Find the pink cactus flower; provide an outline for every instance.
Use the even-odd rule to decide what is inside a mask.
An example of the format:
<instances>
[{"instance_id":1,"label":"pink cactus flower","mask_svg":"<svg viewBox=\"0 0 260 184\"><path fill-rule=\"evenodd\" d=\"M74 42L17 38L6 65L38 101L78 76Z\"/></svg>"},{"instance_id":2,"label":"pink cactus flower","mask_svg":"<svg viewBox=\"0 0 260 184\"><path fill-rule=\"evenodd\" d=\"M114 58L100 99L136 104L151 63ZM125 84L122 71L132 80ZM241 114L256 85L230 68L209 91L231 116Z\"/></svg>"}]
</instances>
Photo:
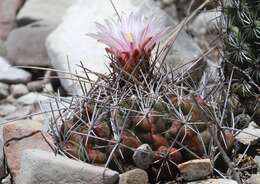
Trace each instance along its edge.
<instances>
[{"instance_id":1,"label":"pink cactus flower","mask_svg":"<svg viewBox=\"0 0 260 184\"><path fill-rule=\"evenodd\" d=\"M153 17L148 19L143 16L137 16L132 13L128 16L123 14L117 21L113 20L105 20L106 25L103 25L96 23L98 30L97 34L87 34L96 39L107 46L106 51L114 56L121 66L126 72L131 73L138 63L142 58L146 59L150 57L151 53L154 48L156 44L163 36L167 29L162 24L158 18Z\"/></svg>"}]
</instances>

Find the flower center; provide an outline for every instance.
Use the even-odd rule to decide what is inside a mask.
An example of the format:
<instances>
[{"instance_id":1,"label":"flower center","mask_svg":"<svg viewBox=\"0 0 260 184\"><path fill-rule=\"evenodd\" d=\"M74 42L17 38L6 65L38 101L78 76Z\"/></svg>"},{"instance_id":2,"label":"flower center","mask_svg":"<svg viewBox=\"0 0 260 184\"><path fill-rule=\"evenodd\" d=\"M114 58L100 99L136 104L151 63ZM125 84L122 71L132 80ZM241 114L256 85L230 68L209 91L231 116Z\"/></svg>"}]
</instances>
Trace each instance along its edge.
<instances>
[{"instance_id":1,"label":"flower center","mask_svg":"<svg viewBox=\"0 0 260 184\"><path fill-rule=\"evenodd\" d=\"M134 40L134 36L132 32L129 32L125 35L127 36L127 40L130 42L133 42Z\"/></svg>"}]
</instances>

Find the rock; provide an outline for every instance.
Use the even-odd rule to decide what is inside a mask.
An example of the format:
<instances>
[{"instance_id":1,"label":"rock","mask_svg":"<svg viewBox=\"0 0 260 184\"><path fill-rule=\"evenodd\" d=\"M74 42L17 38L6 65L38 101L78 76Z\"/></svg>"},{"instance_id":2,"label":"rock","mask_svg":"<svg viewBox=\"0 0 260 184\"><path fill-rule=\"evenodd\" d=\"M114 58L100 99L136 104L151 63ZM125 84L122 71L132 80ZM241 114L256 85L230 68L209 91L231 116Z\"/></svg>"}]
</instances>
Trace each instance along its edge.
<instances>
[{"instance_id":1,"label":"rock","mask_svg":"<svg viewBox=\"0 0 260 184\"><path fill-rule=\"evenodd\" d=\"M192 3L192 7L191 5L191 1L189 0L175 0L175 3L178 8L179 19L180 18L182 20L192 12L196 9L204 2L206 1L204 0L194 0ZM205 7L204 9L211 10L217 7L218 3L214 1L210 1Z\"/></svg>"},{"instance_id":2,"label":"rock","mask_svg":"<svg viewBox=\"0 0 260 184\"><path fill-rule=\"evenodd\" d=\"M24 95L28 93L29 93L29 91L26 85L22 84L14 84L16 85L11 85L11 91L12 95L16 98Z\"/></svg>"},{"instance_id":3,"label":"rock","mask_svg":"<svg viewBox=\"0 0 260 184\"><path fill-rule=\"evenodd\" d=\"M39 111L38 110L38 114L33 116L32 115L32 120L37 121L42 123L40 124L43 124L45 119L45 115L41 113L43 112Z\"/></svg>"},{"instance_id":4,"label":"rock","mask_svg":"<svg viewBox=\"0 0 260 184\"><path fill-rule=\"evenodd\" d=\"M185 181L192 181L206 178L208 175L212 174L213 170L210 159L196 159L194 160L188 161L184 163L178 165L178 168L182 176Z\"/></svg>"},{"instance_id":5,"label":"rock","mask_svg":"<svg viewBox=\"0 0 260 184\"><path fill-rule=\"evenodd\" d=\"M2 179L1 183L4 184L12 184L11 179L10 173L8 176L3 179Z\"/></svg>"},{"instance_id":6,"label":"rock","mask_svg":"<svg viewBox=\"0 0 260 184\"><path fill-rule=\"evenodd\" d=\"M0 117L6 116L16 111L17 109L18 108L11 104L3 104L5 105L0 105ZM1 85L0 88L1 90Z\"/></svg>"},{"instance_id":7,"label":"rock","mask_svg":"<svg viewBox=\"0 0 260 184\"><path fill-rule=\"evenodd\" d=\"M186 184L238 184L236 181L228 179L207 179L209 180L205 180L190 182Z\"/></svg>"},{"instance_id":8,"label":"rock","mask_svg":"<svg viewBox=\"0 0 260 184\"><path fill-rule=\"evenodd\" d=\"M161 7L170 17L177 21L178 21L177 9L174 3L169 5L167 5L162 2ZM171 0L167 0L165 1L169 1L169 4Z\"/></svg>"},{"instance_id":9,"label":"rock","mask_svg":"<svg viewBox=\"0 0 260 184\"><path fill-rule=\"evenodd\" d=\"M163 5L168 6L174 3L174 0L163 0L161 1Z\"/></svg>"},{"instance_id":10,"label":"rock","mask_svg":"<svg viewBox=\"0 0 260 184\"><path fill-rule=\"evenodd\" d=\"M152 163L154 159L154 154L151 148L148 144L142 144L142 145L138 147L135 151L133 155L133 160L135 164L138 168L144 169L148 169L149 167Z\"/></svg>"},{"instance_id":11,"label":"rock","mask_svg":"<svg viewBox=\"0 0 260 184\"><path fill-rule=\"evenodd\" d=\"M219 18L221 17L222 13L221 11L217 11L211 10L209 11L201 12L189 26L189 27L195 35L202 35L206 34L206 33L216 29L218 25Z\"/></svg>"},{"instance_id":12,"label":"rock","mask_svg":"<svg viewBox=\"0 0 260 184\"><path fill-rule=\"evenodd\" d=\"M257 128L250 126L249 127L244 129L235 137L237 141L245 145L254 145L258 143L260 139L260 128Z\"/></svg>"},{"instance_id":13,"label":"rock","mask_svg":"<svg viewBox=\"0 0 260 184\"><path fill-rule=\"evenodd\" d=\"M69 8L62 22L55 31L53 31L47 39L46 44L47 49L51 64L55 69L74 72L77 70L79 75L85 75L76 64L80 65L80 61L83 61L84 66L89 69L102 74L108 73L107 67L109 62L105 55L106 55L103 44L99 43L94 39L86 35L86 33L93 33L98 32L95 23L96 22L104 23L104 19L115 17L116 14L109 1L105 0L93 1L88 1L80 0ZM195 59L202 53L200 49L185 32L182 32L177 39L168 58L168 60L172 66L176 66L178 64L183 64ZM123 1L114 1L116 8L119 10L127 13L132 12L141 12L147 16L157 15L161 17L166 26L172 26L177 24L174 20L158 7L153 1L147 0L125 0ZM69 80L63 78L71 77L71 75L59 73L63 87L70 93L79 93L79 87ZM89 75L90 79L96 80L97 76Z\"/></svg>"},{"instance_id":14,"label":"rock","mask_svg":"<svg viewBox=\"0 0 260 184\"><path fill-rule=\"evenodd\" d=\"M18 68L12 67L4 58L0 57L0 82L3 82L11 84L24 83L28 82L31 78L31 74L28 72Z\"/></svg>"},{"instance_id":15,"label":"rock","mask_svg":"<svg viewBox=\"0 0 260 184\"><path fill-rule=\"evenodd\" d=\"M4 153L3 149L4 145L2 140L0 140L0 178L3 178L7 175L4 161L5 160Z\"/></svg>"},{"instance_id":16,"label":"rock","mask_svg":"<svg viewBox=\"0 0 260 184\"><path fill-rule=\"evenodd\" d=\"M4 83L1 83L0 81L0 100L7 97L9 94L9 85Z\"/></svg>"},{"instance_id":17,"label":"rock","mask_svg":"<svg viewBox=\"0 0 260 184\"><path fill-rule=\"evenodd\" d=\"M19 120L12 122L13 125L14 123L16 127L22 129L27 129L38 130L42 130L43 126L43 125L40 121L28 119L22 119L24 120Z\"/></svg>"},{"instance_id":18,"label":"rock","mask_svg":"<svg viewBox=\"0 0 260 184\"><path fill-rule=\"evenodd\" d=\"M115 184L119 177L119 174L115 171L106 168L95 166L85 163L66 158L65 157L44 151L35 149L31 150L24 150L22 158L21 171L19 176L16 181L16 184L70 184L79 184L83 183L92 184Z\"/></svg>"},{"instance_id":19,"label":"rock","mask_svg":"<svg viewBox=\"0 0 260 184\"><path fill-rule=\"evenodd\" d=\"M248 183L253 184L260 184L260 175L258 174L255 174L251 175L252 176L248 179Z\"/></svg>"},{"instance_id":20,"label":"rock","mask_svg":"<svg viewBox=\"0 0 260 184\"><path fill-rule=\"evenodd\" d=\"M39 149L52 152L50 145L52 145L52 138L46 133L42 132L38 128L30 129L20 128L16 123L12 123L5 126L4 125L3 134L4 142L5 146L4 151L6 156L7 164L11 174L14 178L19 174L20 170L20 165L21 161L22 151L26 149Z\"/></svg>"},{"instance_id":21,"label":"rock","mask_svg":"<svg viewBox=\"0 0 260 184\"><path fill-rule=\"evenodd\" d=\"M5 44L0 38L0 56L5 57L6 55L6 49Z\"/></svg>"},{"instance_id":22,"label":"rock","mask_svg":"<svg viewBox=\"0 0 260 184\"><path fill-rule=\"evenodd\" d=\"M19 108L14 112L5 117L6 120L11 120L19 118L24 118L31 113L31 108L30 106L26 106L26 107Z\"/></svg>"},{"instance_id":23,"label":"rock","mask_svg":"<svg viewBox=\"0 0 260 184\"><path fill-rule=\"evenodd\" d=\"M256 155L254 159L254 161L257 163L258 167L259 172L260 170L260 156L258 155ZM259 150L258 153L259 154L260 154Z\"/></svg>"},{"instance_id":24,"label":"rock","mask_svg":"<svg viewBox=\"0 0 260 184\"><path fill-rule=\"evenodd\" d=\"M10 122L8 122L16 125L16 127L24 129L31 129L42 130L43 128L43 126L41 122L37 120L23 119L25 120L18 120ZM3 127L6 125L4 124L2 125L0 125L0 139L1 141L5 140L3 138ZM20 116L19 118L21 118Z\"/></svg>"},{"instance_id":25,"label":"rock","mask_svg":"<svg viewBox=\"0 0 260 184\"><path fill-rule=\"evenodd\" d=\"M39 0L27 0L27 1L24 6L18 14L17 17L19 19L24 18L28 18L40 20L46 20L51 21L60 22L67 9L72 3L76 1L77 0L43 0L45 1Z\"/></svg>"},{"instance_id":26,"label":"rock","mask_svg":"<svg viewBox=\"0 0 260 184\"><path fill-rule=\"evenodd\" d=\"M16 97L15 99L11 93L5 100L6 103L16 103Z\"/></svg>"},{"instance_id":27,"label":"rock","mask_svg":"<svg viewBox=\"0 0 260 184\"><path fill-rule=\"evenodd\" d=\"M53 92L54 91L53 87L51 83L48 83L44 85L43 92L48 93Z\"/></svg>"},{"instance_id":28,"label":"rock","mask_svg":"<svg viewBox=\"0 0 260 184\"><path fill-rule=\"evenodd\" d=\"M30 105L35 104L39 102L44 101L50 98L46 96L45 96L42 94L34 92L31 92L27 94L18 98L17 101L19 103L25 105Z\"/></svg>"},{"instance_id":29,"label":"rock","mask_svg":"<svg viewBox=\"0 0 260 184\"><path fill-rule=\"evenodd\" d=\"M56 24L51 22L43 21L37 21L26 26L13 30L10 34L6 42L7 55L7 59L14 65L23 66L48 66L49 64L48 58L45 46L45 41L47 36L56 26Z\"/></svg>"},{"instance_id":30,"label":"rock","mask_svg":"<svg viewBox=\"0 0 260 184\"><path fill-rule=\"evenodd\" d=\"M22 6L25 0L1 0L0 3L0 39L5 40L7 37L10 31L16 27L16 15L18 11Z\"/></svg>"},{"instance_id":31,"label":"rock","mask_svg":"<svg viewBox=\"0 0 260 184\"><path fill-rule=\"evenodd\" d=\"M120 174L119 184L147 184L149 183L148 179L148 175L147 175L146 171L139 169L135 169L128 171L122 174Z\"/></svg>"},{"instance_id":32,"label":"rock","mask_svg":"<svg viewBox=\"0 0 260 184\"><path fill-rule=\"evenodd\" d=\"M55 118L59 116L59 110L61 107L64 108L69 108L71 102L72 104L73 100L73 97L69 96L71 97L62 97L57 101L53 98L49 98L48 100L40 102L40 109L44 118L44 130L47 131L54 130L50 127L52 127L51 122L52 117L53 119L53 113ZM60 123L59 125L61 125ZM57 131L56 133L58 133Z\"/></svg>"},{"instance_id":33,"label":"rock","mask_svg":"<svg viewBox=\"0 0 260 184\"><path fill-rule=\"evenodd\" d=\"M39 92L43 90L44 85L45 85L43 80L35 80L37 81L32 81L27 84L28 89L31 91L38 91Z\"/></svg>"},{"instance_id":34,"label":"rock","mask_svg":"<svg viewBox=\"0 0 260 184\"><path fill-rule=\"evenodd\" d=\"M194 42L192 40L186 33L181 33L183 34L179 34L175 42L174 43L172 48L168 56L167 55L167 60L170 67L178 67L184 65L184 64L197 59L201 55L201 51L198 45ZM200 61L199 66L205 65L205 62L201 63ZM189 64L188 66L183 68L183 70L186 70L186 68L189 68Z\"/></svg>"}]
</instances>

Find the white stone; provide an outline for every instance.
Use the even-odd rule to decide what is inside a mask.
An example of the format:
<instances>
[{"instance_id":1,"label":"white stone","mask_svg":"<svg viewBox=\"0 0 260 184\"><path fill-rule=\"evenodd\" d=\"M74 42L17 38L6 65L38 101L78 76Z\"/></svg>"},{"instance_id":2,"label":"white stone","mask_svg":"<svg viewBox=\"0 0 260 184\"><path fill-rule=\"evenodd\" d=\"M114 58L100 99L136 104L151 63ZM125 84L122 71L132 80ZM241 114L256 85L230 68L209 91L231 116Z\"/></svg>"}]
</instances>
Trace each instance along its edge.
<instances>
[{"instance_id":1,"label":"white stone","mask_svg":"<svg viewBox=\"0 0 260 184\"><path fill-rule=\"evenodd\" d=\"M16 111L17 109L18 108L11 104L2 104L4 105L0 105L0 116L6 116ZM0 83L0 87L1 89L1 85Z\"/></svg>"},{"instance_id":2,"label":"white stone","mask_svg":"<svg viewBox=\"0 0 260 184\"><path fill-rule=\"evenodd\" d=\"M248 179L248 183L253 184L260 184L260 174L254 174Z\"/></svg>"},{"instance_id":3,"label":"white stone","mask_svg":"<svg viewBox=\"0 0 260 184\"><path fill-rule=\"evenodd\" d=\"M11 83L11 84L20 83L24 83L28 82L31 78L31 74L28 72L24 70L17 68L14 67L9 64L7 60L1 57L0 58L0 82Z\"/></svg>"},{"instance_id":4,"label":"white stone","mask_svg":"<svg viewBox=\"0 0 260 184\"><path fill-rule=\"evenodd\" d=\"M17 110L5 117L6 120L11 120L21 118L26 118L32 111L32 107L30 106L26 106L21 108L15 109Z\"/></svg>"},{"instance_id":5,"label":"white stone","mask_svg":"<svg viewBox=\"0 0 260 184\"><path fill-rule=\"evenodd\" d=\"M189 26L188 26L193 32L194 33L198 35L202 35L207 33L207 31L210 31L216 29L218 25L218 20L219 22L222 13L221 11L217 11L211 10L209 11L201 12Z\"/></svg>"},{"instance_id":6,"label":"white stone","mask_svg":"<svg viewBox=\"0 0 260 184\"><path fill-rule=\"evenodd\" d=\"M1 183L4 184L12 184L11 179L11 175L9 174L8 176L3 179L2 179Z\"/></svg>"},{"instance_id":7,"label":"white stone","mask_svg":"<svg viewBox=\"0 0 260 184\"><path fill-rule=\"evenodd\" d=\"M60 26L48 36L46 43L47 50L50 60L52 66L56 69L63 71L75 73L76 69L80 75L85 75L77 65L80 65L80 61L82 61L85 67L96 72L104 74L108 73L107 66L110 64L106 56L104 44L99 43L94 39L86 35L88 33L96 33L97 29L95 23L96 22L104 23L104 19L116 17L116 14L109 0L88 1L80 0L69 8ZM161 17L166 26L172 26L176 25L176 22L156 5L152 0L113 0L114 3L119 13L124 12L128 14L131 12L142 12L148 17L155 15ZM172 51L168 60L170 61L172 65L181 64L188 62L198 57L201 53L200 49L191 39L188 35L182 32L173 47ZM71 77L72 76L59 73L63 87L70 93L76 93L78 88L73 82L63 78ZM91 80L96 80L97 76L90 76Z\"/></svg>"},{"instance_id":8,"label":"white stone","mask_svg":"<svg viewBox=\"0 0 260 184\"><path fill-rule=\"evenodd\" d=\"M17 16L18 19L23 18L29 18L34 19L43 20L60 21L65 13L67 9L72 3L76 1L77 0L27 0L24 6L19 12Z\"/></svg>"},{"instance_id":9,"label":"white stone","mask_svg":"<svg viewBox=\"0 0 260 184\"><path fill-rule=\"evenodd\" d=\"M35 92L31 92L27 94L18 98L17 101L19 103L25 105L30 105L38 103L42 101L48 100L50 98L42 94Z\"/></svg>"},{"instance_id":10,"label":"white stone","mask_svg":"<svg viewBox=\"0 0 260 184\"><path fill-rule=\"evenodd\" d=\"M240 143L241 143L245 145L252 144L250 145L254 145L258 143L260 139L260 129L258 128L253 127L249 127L244 129L235 137Z\"/></svg>"},{"instance_id":11,"label":"white stone","mask_svg":"<svg viewBox=\"0 0 260 184\"><path fill-rule=\"evenodd\" d=\"M49 131L54 129L50 128L52 127L51 122L54 114L55 118L59 116L59 109L66 109L70 107L70 104L74 103L74 98L72 97L60 97L56 99L52 98L50 98L44 101L41 101L39 104L40 110L42 113L44 121L44 131ZM62 126L62 121L57 121L57 126L60 127ZM54 132L57 133L59 132Z\"/></svg>"},{"instance_id":12,"label":"white stone","mask_svg":"<svg viewBox=\"0 0 260 184\"><path fill-rule=\"evenodd\" d=\"M38 150L25 150L22 155L20 175L16 179L15 183L18 184L77 184L81 184L85 183L90 184L114 184L119 178L119 174L115 171L101 167L95 166L63 157L59 155L54 156L54 153Z\"/></svg>"},{"instance_id":13,"label":"white stone","mask_svg":"<svg viewBox=\"0 0 260 184\"><path fill-rule=\"evenodd\" d=\"M28 93L29 91L26 85L22 84L14 84L16 85L11 85L11 91L12 95L16 98L24 95Z\"/></svg>"}]
</instances>

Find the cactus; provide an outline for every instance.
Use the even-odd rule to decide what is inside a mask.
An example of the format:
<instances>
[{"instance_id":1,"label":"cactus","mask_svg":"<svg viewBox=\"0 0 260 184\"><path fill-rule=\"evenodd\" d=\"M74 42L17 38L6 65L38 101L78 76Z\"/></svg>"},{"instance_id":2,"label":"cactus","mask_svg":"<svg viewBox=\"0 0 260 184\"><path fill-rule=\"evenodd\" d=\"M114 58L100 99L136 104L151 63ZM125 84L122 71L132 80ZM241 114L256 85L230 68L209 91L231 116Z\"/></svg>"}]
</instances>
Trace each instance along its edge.
<instances>
[{"instance_id":1,"label":"cactus","mask_svg":"<svg viewBox=\"0 0 260 184\"><path fill-rule=\"evenodd\" d=\"M77 104L71 106L70 112L71 116L66 118L63 122L60 131L62 139L59 144L65 154L73 158L82 160L89 163L93 163L107 166L124 173L129 167L137 165L133 159L133 155L136 149L144 144L148 144L153 152L153 162L147 169L150 175L159 180L172 180L178 173L176 165L191 159L200 158L207 155L208 145L201 136L202 132L207 131L207 127L203 120L202 116L192 99L188 98L178 99L177 93L177 89L172 82L167 82L166 79L161 79L163 74L159 73L157 77L150 81L149 91L145 90L145 82L137 86L130 82L117 89L120 84L120 80L111 78L107 78L108 82L105 86L98 84L96 89L91 92L88 97L82 100L81 107ZM206 109L207 107L206 103L200 97L196 97L197 102ZM159 81L161 86L156 86ZM203 145L205 146L205 151Z\"/></svg>"},{"instance_id":2,"label":"cactus","mask_svg":"<svg viewBox=\"0 0 260 184\"><path fill-rule=\"evenodd\" d=\"M260 125L259 118L259 108L260 100L259 102L260 86L260 2L257 0L227 0L224 5L225 28L224 51L225 57L224 68L224 72L227 79L228 80L232 78L231 87L231 96L230 101L232 104L235 98L241 104L240 107L237 106L232 111L235 115L244 112L252 116L256 123ZM240 108L240 112L237 111Z\"/></svg>"},{"instance_id":3,"label":"cactus","mask_svg":"<svg viewBox=\"0 0 260 184\"><path fill-rule=\"evenodd\" d=\"M151 57L152 53L162 32L152 24L154 20L143 26L145 18L131 20L131 14L129 20L121 18L119 22L124 32L127 26L133 26L134 20L142 25L135 25L134 32L128 31L125 36L122 31L111 33L112 37L106 37L110 30L115 31L115 22L111 25L107 22L109 29L99 24L100 33L91 35L107 45L108 56L111 60L111 67L110 74L106 75L95 74L101 79L94 83L86 79L80 81L82 88L83 96L75 98L65 112L60 112L58 118L54 118L52 125L53 134L58 146L59 151L72 158L114 169L122 173L134 167L139 167L146 170L150 177L151 183L174 180L179 174L177 165L191 159L208 157L216 152L209 129L209 124L217 118L213 118L219 111L199 95L200 91L191 82L191 74L195 71L181 68L170 70L162 60L168 51L170 45L155 53L155 57ZM229 131L218 131L219 142L227 153L232 149L233 141L233 134ZM84 82L91 82L92 88L88 91L84 90ZM145 155L143 160L136 160L139 151ZM122 36L123 40L118 40L117 36ZM143 27L140 31L141 35L136 31ZM158 62L163 63L158 66Z\"/></svg>"},{"instance_id":4,"label":"cactus","mask_svg":"<svg viewBox=\"0 0 260 184\"><path fill-rule=\"evenodd\" d=\"M226 61L226 74L230 76L233 66L235 67L234 77L240 84L247 83L243 86L253 92L253 88L259 87L260 83L260 31L260 2L256 0L228 0L225 5L224 10L226 25L225 51ZM250 85L246 86L248 82Z\"/></svg>"}]
</instances>

